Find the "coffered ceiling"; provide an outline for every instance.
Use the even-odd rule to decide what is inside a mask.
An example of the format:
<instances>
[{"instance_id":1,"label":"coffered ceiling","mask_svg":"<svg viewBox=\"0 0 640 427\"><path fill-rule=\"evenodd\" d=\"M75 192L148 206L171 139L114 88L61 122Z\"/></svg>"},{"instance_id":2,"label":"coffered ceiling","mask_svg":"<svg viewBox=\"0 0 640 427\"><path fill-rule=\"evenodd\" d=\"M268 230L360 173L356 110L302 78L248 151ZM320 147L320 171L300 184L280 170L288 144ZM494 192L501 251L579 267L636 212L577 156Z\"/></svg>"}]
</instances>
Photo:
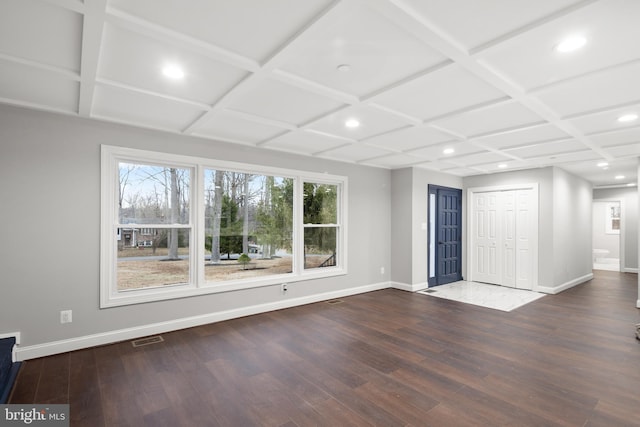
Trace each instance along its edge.
<instances>
[{"instance_id":1,"label":"coffered ceiling","mask_svg":"<svg viewBox=\"0 0 640 427\"><path fill-rule=\"evenodd\" d=\"M640 155L640 120L629 115L640 114L640 1L636 0L89 0L1 0L0 5L0 99L2 103L127 124L229 142L385 168L418 167L463 176L556 165L602 186L637 182L637 160ZM559 44L568 37L579 37L577 50L561 53ZM346 127L347 120L357 120L358 126Z\"/></svg>"}]
</instances>

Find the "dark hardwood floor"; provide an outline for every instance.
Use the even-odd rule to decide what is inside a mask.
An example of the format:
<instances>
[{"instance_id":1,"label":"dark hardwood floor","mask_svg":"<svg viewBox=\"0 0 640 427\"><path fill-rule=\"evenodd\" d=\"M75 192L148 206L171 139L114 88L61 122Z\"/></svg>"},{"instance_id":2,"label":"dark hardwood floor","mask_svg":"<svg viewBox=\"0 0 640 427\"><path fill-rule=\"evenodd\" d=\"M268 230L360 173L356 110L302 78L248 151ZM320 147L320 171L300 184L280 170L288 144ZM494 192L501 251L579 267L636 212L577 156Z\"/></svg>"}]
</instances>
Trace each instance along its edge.
<instances>
[{"instance_id":1,"label":"dark hardwood floor","mask_svg":"<svg viewBox=\"0 0 640 427\"><path fill-rule=\"evenodd\" d=\"M319 303L163 334L165 342L137 348L126 342L27 361L22 368L10 402L15 403L70 403L72 426L82 426L371 426L640 426L640 341L635 339L634 324L640 322L640 310L636 308L637 275L595 271L595 279L557 295L548 296L508 313L396 290L385 290L349 297L337 304Z\"/></svg>"}]
</instances>

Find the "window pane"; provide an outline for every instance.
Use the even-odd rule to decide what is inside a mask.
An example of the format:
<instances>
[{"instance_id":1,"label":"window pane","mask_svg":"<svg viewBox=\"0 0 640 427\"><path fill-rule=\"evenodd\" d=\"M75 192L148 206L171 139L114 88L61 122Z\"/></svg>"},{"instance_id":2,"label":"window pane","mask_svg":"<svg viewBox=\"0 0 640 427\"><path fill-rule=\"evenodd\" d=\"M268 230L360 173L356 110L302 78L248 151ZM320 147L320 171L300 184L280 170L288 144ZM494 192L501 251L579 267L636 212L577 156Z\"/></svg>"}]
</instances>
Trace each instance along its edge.
<instances>
[{"instance_id":1,"label":"window pane","mask_svg":"<svg viewBox=\"0 0 640 427\"><path fill-rule=\"evenodd\" d=\"M306 269L336 266L337 236L337 227L308 227L304 229L304 268Z\"/></svg>"},{"instance_id":2,"label":"window pane","mask_svg":"<svg viewBox=\"0 0 640 427\"><path fill-rule=\"evenodd\" d=\"M333 185L321 184L305 182L304 187L303 201L304 215L303 220L304 224L337 224L337 205L338 185Z\"/></svg>"},{"instance_id":3,"label":"window pane","mask_svg":"<svg viewBox=\"0 0 640 427\"><path fill-rule=\"evenodd\" d=\"M293 187L293 180L288 178L242 173L220 170L205 170L205 177L205 277L208 282L213 282L288 273L292 273ZM245 253L247 257L239 258Z\"/></svg>"},{"instance_id":4,"label":"window pane","mask_svg":"<svg viewBox=\"0 0 640 427\"><path fill-rule=\"evenodd\" d=\"M185 229L131 228L120 228L117 234L117 291L188 283L190 278L189 263L189 230Z\"/></svg>"},{"instance_id":5,"label":"window pane","mask_svg":"<svg viewBox=\"0 0 640 427\"><path fill-rule=\"evenodd\" d=\"M189 224L189 200L190 170L188 169L119 162L119 189L118 193L119 219L120 224Z\"/></svg>"}]
</instances>

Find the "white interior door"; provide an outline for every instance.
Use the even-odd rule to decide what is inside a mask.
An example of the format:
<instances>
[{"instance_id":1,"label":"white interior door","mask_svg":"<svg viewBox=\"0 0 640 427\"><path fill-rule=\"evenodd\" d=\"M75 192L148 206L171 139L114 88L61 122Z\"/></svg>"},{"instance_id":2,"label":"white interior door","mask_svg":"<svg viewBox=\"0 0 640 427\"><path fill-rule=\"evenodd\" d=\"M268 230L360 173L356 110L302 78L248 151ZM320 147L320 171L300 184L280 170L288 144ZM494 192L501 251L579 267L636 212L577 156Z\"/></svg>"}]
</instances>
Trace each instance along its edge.
<instances>
[{"instance_id":1,"label":"white interior door","mask_svg":"<svg viewBox=\"0 0 640 427\"><path fill-rule=\"evenodd\" d=\"M503 217L502 226L504 231L502 240L499 244L503 247L502 258L502 269L503 273L501 285L516 288L516 236L517 230L516 195L516 191L506 191L500 193L499 199L503 213Z\"/></svg>"},{"instance_id":2,"label":"white interior door","mask_svg":"<svg viewBox=\"0 0 640 427\"><path fill-rule=\"evenodd\" d=\"M532 242L533 232L537 233L537 207L534 206L534 193L533 189L525 189L523 190L518 190L516 196L517 200L516 235L517 233L516 248L516 276L515 287L522 289L532 290L533 286L533 265L534 255L532 251L533 246Z\"/></svg>"},{"instance_id":3,"label":"white interior door","mask_svg":"<svg viewBox=\"0 0 640 427\"><path fill-rule=\"evenodd\" d=\"M473 205L474 211L473 215L474 221L473 228L474 232L473 255L473 280L488 283L501 284L501 249L498 243L500 238L500 227L499 192L487 192L474 195Z\"/></svg>"},{"instance_id":4,"label":"white interior door","mask_svg":"<svg viewBox=\"0 0 640 427\"><path fill-rule=\"evenodd\" d=\"M532 239L537 231L537 202L535 198L536 192L532 189L478 192L473 194L473 239L471 247L473 252L472 280L482 282L529 290L533 289L534 257Z\"/></svg>"}]
</instances>

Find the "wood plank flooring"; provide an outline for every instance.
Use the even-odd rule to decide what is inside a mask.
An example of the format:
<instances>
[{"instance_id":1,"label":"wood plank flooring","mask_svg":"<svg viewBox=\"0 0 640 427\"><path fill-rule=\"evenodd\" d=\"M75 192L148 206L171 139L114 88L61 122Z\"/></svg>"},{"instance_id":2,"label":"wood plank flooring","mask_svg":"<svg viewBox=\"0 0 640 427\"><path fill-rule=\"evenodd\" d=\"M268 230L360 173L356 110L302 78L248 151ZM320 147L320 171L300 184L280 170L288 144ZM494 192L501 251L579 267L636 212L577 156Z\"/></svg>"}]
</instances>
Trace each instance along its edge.
<instances>
[{"instance_id":1,"label":"wood plank flooring","mask_svg":"<svg viewBox=\"0 0 640 427\"><path fill-rule=\"evenodd\" d=\"M637 275L596 271L594 280L556 295L548 296L508 313L391 289L344 298L340 304L319 303L163 334L165 342L137 348L126 342L27 361L22 368L10 402L15 403L70 403L72 426L289 426L640 426L640 341L635 339L634 325L640 322L640 310L636 309Z\"/></svg>"}]
</instances>

